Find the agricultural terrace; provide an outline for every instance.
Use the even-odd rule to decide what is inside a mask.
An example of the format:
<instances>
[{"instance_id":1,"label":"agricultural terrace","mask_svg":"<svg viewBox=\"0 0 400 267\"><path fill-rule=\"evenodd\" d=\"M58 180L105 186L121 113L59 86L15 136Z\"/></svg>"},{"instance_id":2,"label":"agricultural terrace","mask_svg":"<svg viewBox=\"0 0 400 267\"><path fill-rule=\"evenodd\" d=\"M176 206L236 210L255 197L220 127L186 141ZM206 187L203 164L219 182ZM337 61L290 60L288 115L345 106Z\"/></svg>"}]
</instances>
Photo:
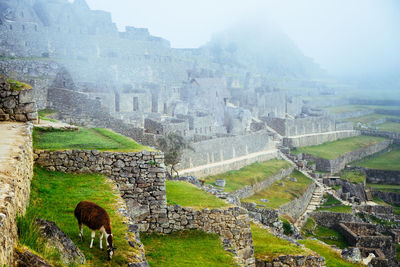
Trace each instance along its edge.
<instances>
[{"instance_id":1,"label":"agricultural terrace","mask_svg":"<svg viewBox=\"0 0 400 267\"><path fill-rule=\"evenodd\" d=\"M76 131L70 130L61 130L55 129L49 130L35 127L33 133L33 141L34 149L59 150L80 149L89 150L96 149L102 151L129 152L139 152L143 150L151 151L152 149L142 145L129 138L106 129L100 128L80 128Z\"/></svg>"},{"instance_id":2,"label":"agricultural terrace","mask_svg":"<svg viewBox=\"0 0 400 267\"><path fill-rule=\"evenodd\" d=\"M355 165L368 168L373 169L385 170L400 171L400 145L395 145L391 147L391 151L386 153L379 154L371 158L370 158L359 162Z\"/></svg>"},{"instance_id":3,"label":"agricultural terrace","mask_svg":"<svg viewBox=\"0 0 400 267\"><path fill-rule=\"evenodd\" d=\"M282 255L316 255L312 250L305 249L290 242L280 238L276 236L269 232L269 230L263 228L255 223L251 223L251 229L253 240L255 258L261 260L269 261L273 258L278 257Z\"/></svg>"},{"instance_id":4,"label":"agricultural terrace","mask_svg":"<svg viewBox=\"0 0 400 267\"><path fill-rule=\"evenodd\" d=\"M320 145L315 146L301 147L291 151L292 154L296 154L303 153L312 155L316 157L323 158L331 160L336 158L349 152L353 151L372 145L382 142L386 139L385 138L369 136L357 136L353 137L324 143Z\"/></svg>"},{"instance_id":5,"label":"agricultural terrace","mask_svg":"<svg viewBox=\"0 0 400 267\"><path fill-rule=\"evenodd\" d=\"M87 263L83 266L126 266L130 259L137 254L136 248L130 246L125 238L128 229L123 217L117 212L119 197L117 192L113 189L113 185L103 175L95 175L81 174L77 175L58 172L50 172L41 167L35 167L33 181L32 179L30 201L25 217L18 218L19 240L20 245L27 246L36 253L42 256L55 266L62 266L60 254L56 253L55 249L51 250L39 236L38 230L34 223L35 218L39 218L54 221L67 236L76 244L86 257ZM83 200L88 200L96 203L105 209L109 215L112 225L113 240L115 245L118 249L109 263L105 252L99 249L99 237L97 233L92 250L89 247L91 230L87 227L83 227L85 240L82 243L78 234L78 226L76 218L74 216L74 210L77 204Z\"/></svg>"},{"instance_id":6,"label":"agricultural terrace","mask_svg":"<svg viewBox=\"0 0 400 267\"><path fill-rule=\"evenodd\" d=\"M290 176L283 179L274 183L268 188L257 193L250 197L245 199L241 199L242 202L254 202L258 204L263 205L268 208L276 209L289 202L303 195L311 184L312 184L312 180L307 177L299 171L295 170ZM291 178L296 178L296 181L295 181ZM268 200L268 202L262 201L263 200Z\"/></svg>"},{"instance_id":7,"label":"agricultural terrace","mask_svg":"<svg viewBox=\"0 0 400 267\"><path fill-rule=\"evenodd\" d=\"M345 119L345 121L352 122L356 124L360 122L360 123L365 124L371 123L382 119L390 119L388 118L400 119L400 116L396 116L383 114L378 114L375 113L367 115L364 116L351 118Z\"/></svg>"},{"instance_id":8,"label":"agricultural terrace","mask_svg":"<svg viewBox=\"0 0 400 267\"><path fill-rule=\"evenodd\" d=\"M388 110L394 110L398 109L398 106L386 106L368 105L344 105L340 106L335 106L323 108L326 110L330 113L337 114L349 112L353 112L367 110L383 109Z\"/></svg>"},{"instance_id":9,"label":"agricultural terrace","mask_svg":"<svg viewBox=\"0 0 400 267\"><path fill-rule=\"evenodd\" d=\"M255 163L244 167L239 170L231 171L222 174L206 177L206 183L214 185L216 179L225 179L226 181L225 192L233 192L239 189L249 185L253 185L259 182L263 181L276 174L282 169L289 168L290 164L286 161L282 160L275 159L267 161L260 163Z\"/></svg>"},{"instance_id":10,"label":"agricultural terrace","mask_svg":"<svg viewBox=\"0 0 400 267\"><path fill-rule=\"evenodd\" d=\"M222 267L235 266L232 254L224 250L221 242L218 236L214 234L209 234L195 230L185 230L187 231L174 232L170 234L150 233L141 233L141 239L146 249L146 257L150 266L168 266L172 267L191 266L220 266Z\"/></svg>"},{"instance_id":11,"label":"agricultural terrace","mask_svg":"<svg viewBox=\"0 0 400 267\"><path fill-rule=\"evenodd\" d=\"M166 181L167 203L170 205L178 205L186 207L191 207L200 209L209 208L218 208L229 207L230 205L218 198L213 195L207 193L202 190L191 184L186 182L174 181Z\"/></svg>"},{"instance_id":12,"label":"agricultural terrace","mask_svg":"<svg viewBox=\"0 0 400 267\"><path fill-rule=\"evenodd\" d=\"M378 131L394 132L399 133L400 133L400 123L396 122L386 122L381 124L380 124L376 126Z\"/></svg>"}]
</instances>

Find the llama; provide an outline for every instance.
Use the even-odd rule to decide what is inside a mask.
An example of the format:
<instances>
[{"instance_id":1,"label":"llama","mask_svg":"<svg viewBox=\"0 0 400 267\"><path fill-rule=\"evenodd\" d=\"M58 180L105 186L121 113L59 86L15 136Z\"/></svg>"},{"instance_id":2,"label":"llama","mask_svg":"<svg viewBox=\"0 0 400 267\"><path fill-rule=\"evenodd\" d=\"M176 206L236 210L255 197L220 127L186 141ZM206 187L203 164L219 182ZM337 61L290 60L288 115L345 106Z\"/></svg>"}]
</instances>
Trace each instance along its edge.
<instances>
[{"instance_id":1,"label":"llama","mask_svg":"<svg viewBox=\"0 0 400 267\"><path fill-rule=\"evenodd\" d=\"M372 260L372 259L376 257L373 253L369 253L368 257L364 258L363 257L362 263L367 266L369 265L369 264Z\"/></svg>"},{"instance_id":2,"label":"llama","mask_svg":"<svg viewBox=\"0 0 400 267\"><path fill-rule=\"evenodd\" d=\"M109 216L105 210L101 207L94 203L87 201L81 201L75 208L74 214L78 221L79 227L79 236L83 242L83 234L82 223L88 227L92 230L90 248L92 248L96 230L100 230L100 249L103 249L102 245L102 241L103 235L105 235L107 246L107 250L108 260L111 260L113 253L116 249L113 245L112 235L111 228L111 224Z\"/></svg>"}]
</instances>

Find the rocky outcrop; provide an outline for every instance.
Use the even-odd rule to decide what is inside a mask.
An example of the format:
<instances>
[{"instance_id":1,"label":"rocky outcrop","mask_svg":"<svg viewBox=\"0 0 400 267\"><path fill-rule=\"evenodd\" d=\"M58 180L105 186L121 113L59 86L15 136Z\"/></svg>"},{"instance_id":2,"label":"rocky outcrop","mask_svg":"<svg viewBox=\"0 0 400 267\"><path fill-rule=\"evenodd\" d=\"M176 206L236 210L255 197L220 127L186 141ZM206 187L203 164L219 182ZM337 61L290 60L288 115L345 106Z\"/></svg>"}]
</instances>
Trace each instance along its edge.
<instances>
[{"instance_id":1,"label":"rocky outcrop","mask_svg":"<svg viewBox=\"0 0 400 267\"><path fill-rule=\"evenodd\" d=\"M56 249L60 252L63 263L67 265L74 264L85 264L86 260L84 255L68 236L53 222L47 220L41 219L37 219L36 222L39 228L39 231L43 239L47 241L49 245Z\"/></svg>"},{"instance_id":2,"label":"rocky outcrop","mask_svg":"<svg viewBox=\"0 0 400 267\"><path fill-rule=\"evenodd\" d=\"M29 121L33 121L37 120L38 116L36 110L36 105L34 101L34 93L33 89L22 89L16 88L16 85L11 86L9 82L4 78L0 76L0 121L19 121L24 122Z\"/></svg>"}]
</instances>

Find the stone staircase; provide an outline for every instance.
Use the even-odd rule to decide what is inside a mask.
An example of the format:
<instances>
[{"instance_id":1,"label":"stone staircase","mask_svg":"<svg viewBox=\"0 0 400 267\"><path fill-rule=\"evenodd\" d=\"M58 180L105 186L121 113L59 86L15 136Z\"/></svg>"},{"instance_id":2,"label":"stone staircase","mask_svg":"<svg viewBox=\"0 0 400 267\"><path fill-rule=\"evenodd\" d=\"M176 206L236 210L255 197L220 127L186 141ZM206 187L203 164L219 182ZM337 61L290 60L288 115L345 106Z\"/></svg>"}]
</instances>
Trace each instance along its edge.
<instances>
[{"instance_id":1,"label":"stone staircase","mask_svg":"<svg viewBox=\"0 0 400 267\"><path fill-rule=\"evenodd\" d=\"M317 182L316 181L316 186L311 199L305 211L299 218L295 223L294 225L299 229L303 226L307 219L310 213L311 213L316 210L319 206L323 198L324 192L324 187Z\"/></svg>"}]
</instances>

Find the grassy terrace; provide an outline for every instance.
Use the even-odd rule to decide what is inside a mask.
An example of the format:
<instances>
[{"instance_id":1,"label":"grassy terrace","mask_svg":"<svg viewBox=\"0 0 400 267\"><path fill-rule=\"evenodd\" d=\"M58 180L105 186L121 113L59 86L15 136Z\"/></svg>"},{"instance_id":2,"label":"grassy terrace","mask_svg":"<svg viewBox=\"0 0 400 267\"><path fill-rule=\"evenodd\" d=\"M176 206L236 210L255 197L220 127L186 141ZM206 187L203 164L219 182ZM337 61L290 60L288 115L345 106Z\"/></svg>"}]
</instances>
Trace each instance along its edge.
<instances>
[{"instance_id":1,"label":"grassy terrace","mask_svg":"<svg viewBox=\"0 0 400 267\"><path fill-rule=\"evenodd\" d=\"M266 189L257 193L249 198L243 199L240 201L245 202L254 202L258 204L264 205L268 208L276 209L285 204L303 195L312 183L312 181L300 172L295 169L289 177L276 182ZM298 180L295 182L291 181L290 177L294 177ZM260 201L260 199L266 199L270 202L267 203ZM281 182L284 182L284 186L281 185Z\"/></svg>"},{"instance_id":2,"label":"grassy terrace","mask_svg":"<svg viewBox=\"0 0 400 267\"><path fill-rule=\"evenodd\" d=\"M366 175L360 172L352 171L342 171L341 176L341 178L348 181L352 183L364 183L366 180Z\"/></svg>"},{"instance_id":3,"label":"grassy terrace","mask_svg":"<svg viewBox=\"0 0 400 267\"><path fill-rule=\"evenodd\" d=\"M396 146L392 146L392 150L390 152L386 153L380 154L372 158L367 159L356 164L360 166L373 169L387 170L400 171L400 145L394 145Z\"/></svg>"},{"instance_id":4,"label":"grassy terrace","mask_svg":"<svg viewBox=\"0 0 400 267\"><path fill-rule=\"evenodd\" d=\"M324 202L318 209L317 207L317 211L326 211L342 213L351 213L351 208L353 207L349 206L342 205L340 201L331 196L327 194L326 194L322 197L324 198Z\"/></svg>"},{"instance_id":5,"label":"grassy terrace","mask_svg":"<svg viewBox=\"0 0 400 267\"><path fill-rule=\"evenodd\" d=\"M377 125L378 131L394 132L399 133L400 133L400 123L394 122L385 122L385 123Z\"/></svg>"},{"instance_id":6,"label":"grassy terrace","mask_svg":"<svg viewBox=\"0 0 400 267\"><path fill-rule=\"evenodd\" d=\"M57 266L61 266L59 260L59 255L48 251L38 236L37 232L32 223L35 218L41 218L53 221L60 227L63 232L67 234L85 255L87 262L86 266L126 266L128 261L128 254L135 254L135 250L131 247L125 239L125 235L127 231L127 227L122 218L117 212L118 208L117 203L119 197L115 194L110 183L106 181L106 178L100 175L75 175L56 172L51 172L39 167L35 167L35 171L31 186L31 191L30 202L25 217L18 219L18 224L20 235L19 243L25 245L45 257ZM107 262L106 252L99 249L99 236L97 232L93 248L89 249L91 231L86 227L84 227L84 243L79 241L77 220L74 216L74 210L77 204L83 200L88 200L98 204L107 210L111 220L115 246L118 247L111 262ZM103 239L103 247L106 243Z\"/></svg>"},{"instance_id":7,"label":"grassy terrace","mask_svg":"<svg viewBox=\"0 0 400 267\"><path fill-rule=\"evenodd\" d=\"M35 128L33 132L33 143L35 149L58 150L79 149L88 149L86 150L96 149L102 151L135 152L146 150L152 150L150 148L137 143L131 139L106 129L98 128L81 128L77 131L47 130Z\"/></svg>"},{"instance_id":8,"label":"grassy terrace","mask_svg":"<svg viewBox=\"0 0 400 267\"><path fill-rule=\"evenodd\" d=\"M278 238L267 230L262 228L254 223L251 223L251 230L253 238L254 251L256 259L265 260L267 261L273 258L278 257L281 255L310 255L315 254L311 250L305 249L283 239Z\"/></svg>"},{"instance_id":9,"label":"grassy terrace","mask_svg":"<svg viewBox=\"0 0 400 267\"><path fill-rule=\"evenodd\" d=\"M306 153L314 156L331 160L336 158L346 153L381 142L385 140L384 138L368 136L359 136L343 139L338 140L331 142L327 142L323 144L315 146L303 147L298 148L290 152L293 154Z\"/></svg>"},{"instance_id":10,"label":"grassy terrace","mask_svg":"<svg viewBox=\"0 0 400 267\"><path fill-rule=\"evenodd\" d=\"M213 176L206 177L206 183L214 185L215 179L225 179L226 181L225 191L229 192L233 192L243 187L248 185L252 185L267 179L267 178L276 174L282 169L290 167L289 163L283 160L275 159L260 163L255 163L242 168L236 171L231 171L221 174Z\"/></svg>"},{"instance_id":11,"label":"grassy terrace","mask_svg":"<svg viewBox=\"0 0 400 267\"><path fill-rule=\"evenodd\" d=\"M152 266L167 266L171 267L190 266L235 266L231 254L223 249L221 242L217 235L209 234L199 231L189 230L187 231L175 232L171 234L163 234L155 233L149 234L145 233L141 234L141 239L146 249L146 257L151 267Z\"/></svg>"},{"instance_id":12,"label":"grassy terrace","mask_svg":"<svg viewBox=\"0 0 400 267\"><path fill-rule=\"evenodd\" d=\"M400 185L395 185L377 184L367 184L367 186L371 187L375 190L382 191L386 191L391 192L400 193Z\"/></svg>"},{"instance_id":13,"label":"grassy terrace","mask_svg":"<svg viewBox=\"0 0 400 267\"><path fill-rule=\"evenodd\" d=\"M342 249L348 247L349 245L343 235L337 231L318 225L316 223L312 218L308 218L306 222L302 228L301 231L305 237L312 238L316 238L326 243L327 244L336 246Z\"/></svg>"},{"instance_id":14,"label":"grassy terrace","mask_svg":"<svg viewBox=\"0 0 400 267\"><path fill-rule=\"evenodd\" d=\"M314 251L325 258L326 262L326 266L333 267L348 267L363 266L363 265L351 263L344 260L343 260L338 252L330 248L329 246L322 243L316 240L313 240L307 239L305 240L299 240L299 243L304 244L306 248L310 249Z\"/></svg>"},{"instance_id":15,"label":"grassy terrace","mask_svg":"<svg viewBox=\"0 0 400 267\"><path fill-rule=\"evenodd\" d=\"M215 208L226 207L231 206L219 198L207 193L191 184L186 182L170 181L166 181L167 201L169 205L177 205L202 209L205 208Z\"/></svg>"}]
</instances>

